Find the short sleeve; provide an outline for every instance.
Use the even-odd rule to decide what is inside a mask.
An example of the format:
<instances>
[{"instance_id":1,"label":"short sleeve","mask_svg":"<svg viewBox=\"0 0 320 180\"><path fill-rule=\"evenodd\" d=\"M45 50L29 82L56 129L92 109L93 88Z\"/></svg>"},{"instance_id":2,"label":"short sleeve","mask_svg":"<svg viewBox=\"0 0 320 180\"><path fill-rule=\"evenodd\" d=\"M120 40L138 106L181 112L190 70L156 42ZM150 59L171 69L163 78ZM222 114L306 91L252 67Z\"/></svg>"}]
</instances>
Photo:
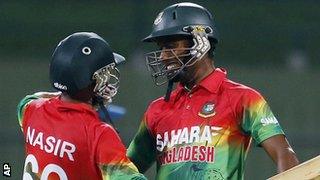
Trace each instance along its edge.
<instances>
[{"instance_id":1,"label":"short sleeve","mask_svg":"<svg viewBox=\"0 0 320 180\"><path fill-rule=\"evenodd\" d=\"M96 149L96 162L103 164L103 163L114 164L121 160L125 158L126 149L122 143L120 138L117 134L109 125L105 124L100 128L103 129L101 134L99 137Z\"/></svg>"},{"instance_id":2,"label":"short sleeve","mask_svg":"<svg viewBox=\"0 0 320 180\"><path fill-rule=\"evenodd\" d=\"M108 125L104 124L103 131L99 137L96 149L96 153L95 158L96 158L96 162L100 168L104 179L133 179L131 178L140 179L144 179L144 176L138 172L138 170L136 167L129 159L126 155L126 149L122 142L120 138L114 129Z\"/></svg>"},{"instance_id":3,"label":"short sleeve","mask_svg":"<svg viewBox=\"0 0 320 180\"><path fill-rule=\"evenodd\" d=\"M273 136L280 134L284 134L284 133L277 119L274 115L269 106L263 97L257 92L253 90L248 91L243 97L242 106L243 111L242 122L241 126L244 132L251 135L257 145L258 145L265 140Z\"/></svg>"}]
</instances>

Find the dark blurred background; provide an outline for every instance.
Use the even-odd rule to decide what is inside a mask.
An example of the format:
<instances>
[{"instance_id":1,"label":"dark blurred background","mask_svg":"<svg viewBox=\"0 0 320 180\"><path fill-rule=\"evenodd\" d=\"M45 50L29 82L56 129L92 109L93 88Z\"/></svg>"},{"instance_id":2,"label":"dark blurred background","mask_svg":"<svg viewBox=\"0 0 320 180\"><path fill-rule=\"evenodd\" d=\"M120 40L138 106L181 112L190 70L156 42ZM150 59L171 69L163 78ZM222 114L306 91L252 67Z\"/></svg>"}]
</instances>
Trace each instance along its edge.
<instances>
[{"instance_id":1,"label":"dark blurred background","mask_svg":"<svg viewBox=\"0 0 320 180\"><path fill-rule=\"evenodd\" d=\"M127 108L127 113L124 118L116 122L126 147L137 130L140 119L147 106L152 100L164 94L164 87L159 88L154 85L144 63L144 53L156 48L155 46L141 43L140 40L149 33L154 19L161 10L176 1L135 0L111 1L60 1L12 0L8 1L0 0L0 7L0 119L0 160L1 164L7 162L12 166L13 179L21 179L24 161L23 137L16 116L16 106L20 99L26 95L37 91L51 90L48 79L48 66L52 52L57 43L71 33L81 31L93 31L99 34L109 42L114 50L126 56L128 62L120 68L122 77L120 90L118 95L113 103ZM302 0L265 1L239 0L217 1L192 1L204 6L214 14L217 26L220 33L221 41L217 48L215 60L215 66L227 68L229 78L255 88L264 95L281 124L290 142L302 162L320 154L320 135L319 131L320 121L318 117L320 97L320 52L319 47L320 43L320 1ZM249 153L246 169L246 179L265 179L276 173L276 167L263 149L254 147ZM146 173L149 178L154 180L154 168Z\"/></svg>"}]
</instances>

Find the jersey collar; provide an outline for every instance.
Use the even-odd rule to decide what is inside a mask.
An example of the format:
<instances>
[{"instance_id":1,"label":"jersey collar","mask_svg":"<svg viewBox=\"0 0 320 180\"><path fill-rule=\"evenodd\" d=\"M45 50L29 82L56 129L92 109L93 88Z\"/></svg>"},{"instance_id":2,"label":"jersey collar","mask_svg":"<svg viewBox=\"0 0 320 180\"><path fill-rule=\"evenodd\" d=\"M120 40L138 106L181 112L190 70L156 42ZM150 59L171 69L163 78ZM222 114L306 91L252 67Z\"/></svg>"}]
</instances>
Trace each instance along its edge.
<instances>
[{"instance_id":1,"label":"jersey collar","mask_svg":"<svg viewBox=\"0 0 320 180\"><path fill-rule=\"evenodd\" d=\"M227 73L225 69L221 68L216 68L213 72L206 77L200 82L199 86L204 88L208 90L209 92L214 93L218 93L219 88L225 78Z\"/></svg>"},{"instance_id":2,"label":"jersey collar","mask_svg":"<svg viewBox=\"0 0 320 180\"><path fill-rule=\"evenodd\" d=\"M225 69L221 68L216 68L216 69L201 81L197 86L199 86L207 90L211 93L217 93L219 89L220 86L225 78L226 78L227 72ZM185 91L185 92L189 92L180 84L176 88L178 95ZM194 90L193 88L192 92ZM196 86L195 88L197 88Z\"/></svg>"},{"instance_id":3,"label":"jersey collar","mask_svg":"<svg viewBox=\"0 0 320 180\"><path fill-rule=\"evenodd\" d=\"M85 103L74 103L61 100L61 96L57 96L59 97L52 98L51 101L55 101L55 105L61 110L63 109L67 109L72 110L70 109L77 111L87 111L94 112L94 111L93 107Z\"/></svg>"}]
</instances>

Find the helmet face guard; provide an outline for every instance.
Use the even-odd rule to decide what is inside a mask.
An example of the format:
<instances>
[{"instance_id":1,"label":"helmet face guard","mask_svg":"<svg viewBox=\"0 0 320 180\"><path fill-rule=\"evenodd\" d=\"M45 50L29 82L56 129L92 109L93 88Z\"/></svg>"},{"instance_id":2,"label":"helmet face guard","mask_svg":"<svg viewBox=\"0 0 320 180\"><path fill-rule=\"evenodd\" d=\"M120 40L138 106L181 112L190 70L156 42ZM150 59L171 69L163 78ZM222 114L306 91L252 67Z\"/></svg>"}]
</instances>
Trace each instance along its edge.
<instances>
[{"instance_id":1,"label":"helmet face guard","mask_svg":"<svg viewBox=\"0 0 320 180\"><path fill-rule=\"evenodd\" d=\"M96 83L94 90L93 90L96 95L106 100L111 102L113 96L114 97L115 96L119 87L120 78L120 74L118 69L115 67L115 63L112 63L98 70L93 74L92 78Z\"/></svg>"},{"instance_id":2,"label":"helmet face guard","mask_svg":"<svg viewBox=\"0 0 320 180\"><path fill-rule=\"evenodd\" d=\"M164 84L169 80L171 80L179 74L184 68L192 66L198 61L203 58L203 57L211 48L207 33L208 34L213 30L209 27L200 26L200 25L198 26L187 26L183 28L183 31L190 33L193 39L193 46L191 47L183 48L167 49L155 51L146 54L146 65L148 66L148 70L151 71L151 75L154 79L155 85L160 85ZM164 58L160 54L165 54L170 55Z\"/></svg>"}]
</instances>

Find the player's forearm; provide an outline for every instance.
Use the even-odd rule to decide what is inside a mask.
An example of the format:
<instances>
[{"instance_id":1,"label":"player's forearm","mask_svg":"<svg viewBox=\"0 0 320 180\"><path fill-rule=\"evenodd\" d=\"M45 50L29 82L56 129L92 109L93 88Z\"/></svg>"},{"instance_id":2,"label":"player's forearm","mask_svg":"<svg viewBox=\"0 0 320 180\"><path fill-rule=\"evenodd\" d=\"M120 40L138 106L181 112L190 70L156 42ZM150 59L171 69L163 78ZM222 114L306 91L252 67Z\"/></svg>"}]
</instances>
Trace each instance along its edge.
<instances>
[{"instance_id":1,"label":"player's forearm","mask_svg":"<svg viewBox=\"0 0 320 180\"><path fill-rule=\"evenodd\" d=\"M144 157L136 154L128 154L129 159L135 164L139 171L139 172L144 173L149 169L154 161L151 162L146 160L145 159ZM139 158L140 157L142 158Z\"/></svg>"},{"instance_id":2,"label":"player's forearm","mask_svg":"<svg viewBox=\"0 0 320 180\"><path fill-rule=\"evenodd\" d=\"M147 128L146 121L147 120L143 119L138 131L134 138L130 144L127 151L127 155L132 162L136 165L139 170L139 172L143 173L149 169L156 159L156 147L155 145L156 143L154 138L150 133Z\"/></svg>"},{"instance_id":3,"label":"player's forearm","mask_svg":"<svg viewBox=\"0 0 320 180\"><path fill-rule=\"evenodd\" d=\"M265 149L268 154L276 164L278 172L282 172L292 167L297 165L299 163L295 153L294 152L284 135L278 135L271 137L266 140L262 142L261 146Z\"/></svg>"},{"instance_id":4,"label":"player's forearm","mask_svg":"<svg viewBox=\"0 0 320 180\"><path fill-rule=\"evenodd\" d=\"M283 152L278 155L279 157L277 159L277 167L278 173L282 172L295 166L299 164L299 162L294 152L291 148L288 148L283 151Z\"/></svg>"},{"instance_id":5,"label":"player's forearm","mask_svg":"<svg viewBox=\"0 0 320 180\"><path fill-rule=\"evenodd\" d=\"M140 138L141 133L140 135L136 136L130 144L128 149L127 154L128 158L134 163L139 170L139 172L144 173L149 169L154 162L155 160L156 155L155 152L156 152L155 148L153 144L156 144L149 138Z\"/></svg>"}]
</instances>

